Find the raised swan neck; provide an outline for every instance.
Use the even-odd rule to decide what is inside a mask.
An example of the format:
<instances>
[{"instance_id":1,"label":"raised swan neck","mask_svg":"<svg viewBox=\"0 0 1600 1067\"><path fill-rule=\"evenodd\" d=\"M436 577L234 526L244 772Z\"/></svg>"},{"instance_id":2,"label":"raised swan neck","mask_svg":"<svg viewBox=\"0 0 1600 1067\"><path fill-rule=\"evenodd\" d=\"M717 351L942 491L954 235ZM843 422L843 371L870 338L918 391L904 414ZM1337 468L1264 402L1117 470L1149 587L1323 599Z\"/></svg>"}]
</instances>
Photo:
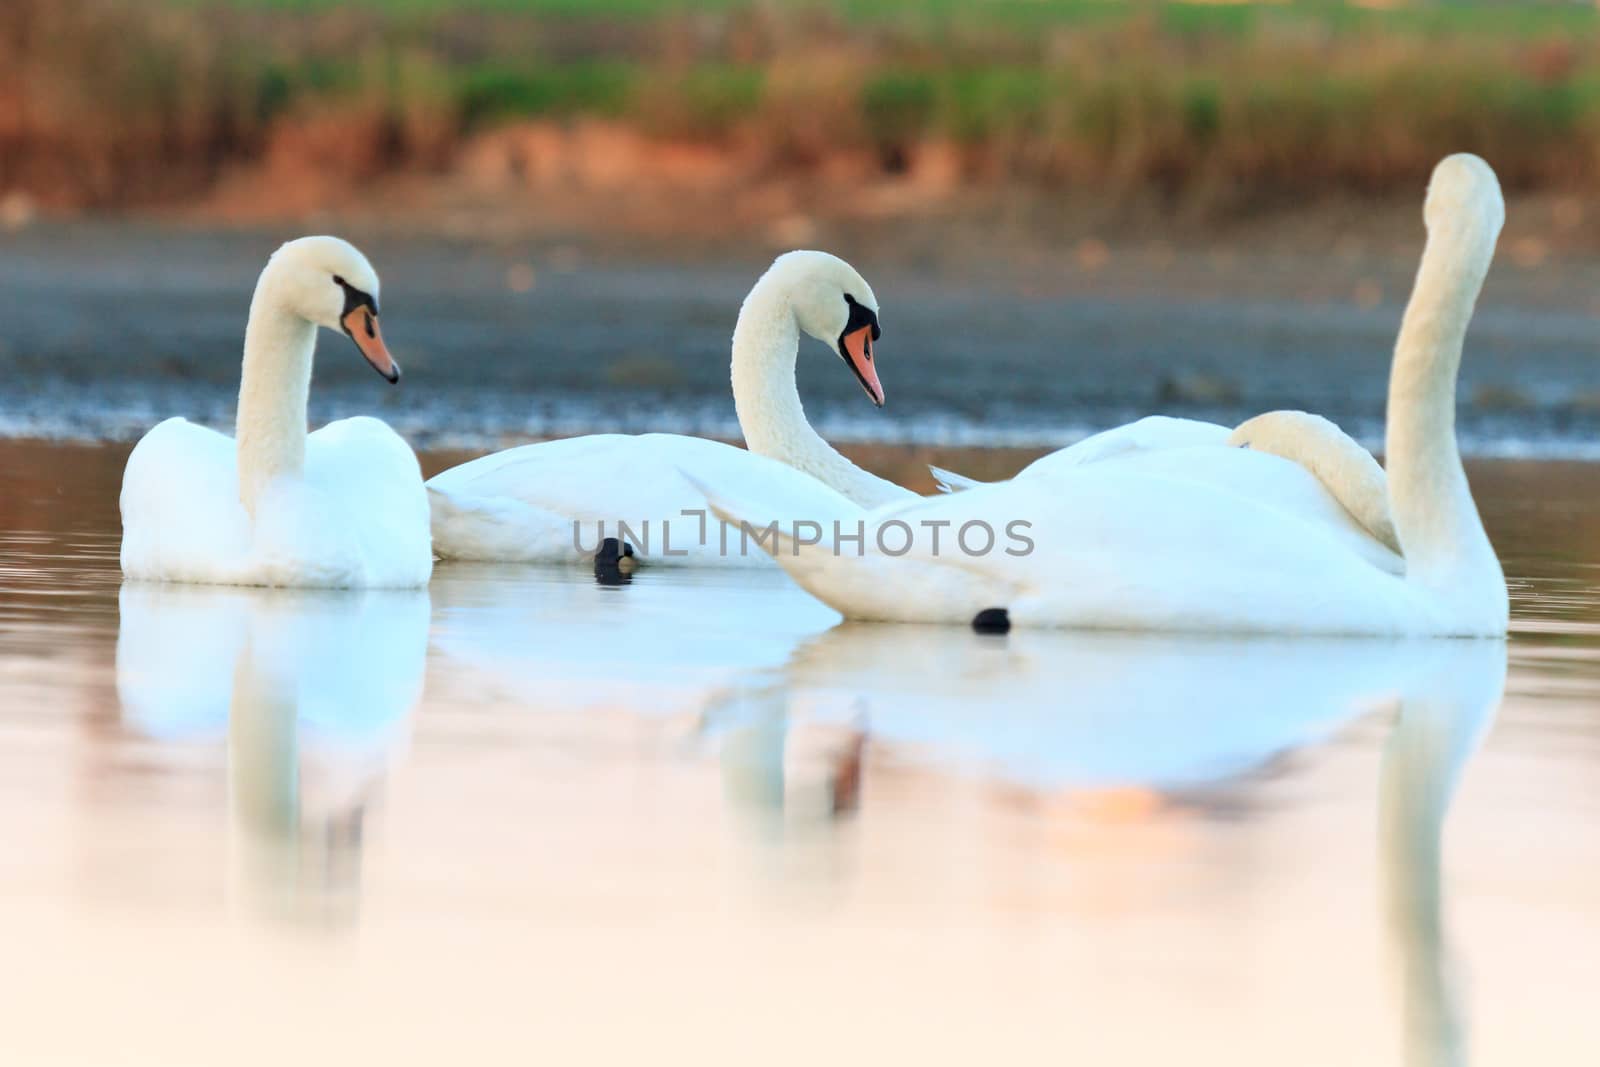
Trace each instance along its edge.
<instances>
[{"instance_id":1,"label":"raised swan neck","mask_svg":"<svg viewBox=\"0 0 1600 1067\"><path fill-rule=\"evenodd\" d=\"M824 441L807 420L794 378L800 340L798 321L781 281L769 273L756 283L743 304L733 335L731 377L736 413L749 450L770 457L815 477L863 507L872 507L905 496L906 491L856 466Z\"/></svg>"},{"instance_id":2,"label":"raised swan neck","mask_svg":"<svg viewBox=\"0 0 1600 1067\"><path fill-rule=\"evenodd\" d=\"M269 264L257 284L246 330L236 428L238 476L241 503L253 519L261 492L277 477L299 475L304 469L307 426L307 407L317 326L287 308L280 296L274 264Z\"/></svg>"},{"instance_id":3,"label":"raised swan neck","mask_svg":"<svg viewBox=\"0 0 1600 1067\"><path fill-rule=\"evenodd\" d=\"M1450 157L1435 171L1427 213L1429 233L1413 291L1401 326L1390 379L1386 449L1390 498L1395 528L1407 561L1408 580L1421 586L1458 614L1498 613L1504 626L1505 590L1501 569L1483 528L1464 473L1455 434L1457 379L1465 334L1490 263L1504 214L1496 181L1485 163L1473 157Z\"/></svg>"}]
</instances>

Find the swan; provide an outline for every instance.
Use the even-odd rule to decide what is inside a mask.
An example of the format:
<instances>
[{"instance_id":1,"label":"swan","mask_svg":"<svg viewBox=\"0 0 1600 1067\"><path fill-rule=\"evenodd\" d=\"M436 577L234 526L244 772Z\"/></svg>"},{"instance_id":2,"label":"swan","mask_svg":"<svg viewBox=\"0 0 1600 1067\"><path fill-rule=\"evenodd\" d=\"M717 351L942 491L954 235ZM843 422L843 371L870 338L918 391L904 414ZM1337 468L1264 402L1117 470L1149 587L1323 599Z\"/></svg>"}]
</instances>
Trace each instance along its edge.
<instances>
[{"instance_id":1,"label":"swan","mask_svg":"<svg viewBox=\"0 0 1600 1067\"><path fill-rule=\"evenodd\" d=\"M176 417L161 422L140 440L126 464L120 499L123 528L120 565L129 579L215 584L306 587L421 587L432 570L427 501L417 459L407 444L381 421L367 416L340 420L307 435L306 412L318 326L345 332L377 372L393 384L401 375L378 330L378 278L365 257L345 240L319 235L291 241L272 254L257 283L246 329L235 439Z\"/></svg>"},{"instance_id":2,"label":"swan","mask_svg":"<svg viewBox=\"0 0 1600 1067\"><path fill-rule=\"evenodd\" d=\"M808 591L850 618L972 624L997 630L1017 625L1183 631L1502 637L1509 621L1504 575L1482 526L1463 470L1454 431L1455 393L1463 340L1505 217L1494 171L1476 156L1455 155L1436 166L1425 202L1427 242L1397 343L1390 381L1387 439L1389 501L1405 564L1401 575L1373 560L1374 540L1354 524L1343 530L1234 488L1268 468L1293 472L1315 492L1326 492L1310 473L1284 459L1245 449L1219 449L1205 479L1174 475L1182 448L1136 454L1114 464L1088 464L1052 478L1023 479L868 512L836 497L832 522L861 524L862 541L814 540L786 527L783 505L750 489L700 482L715 513L750 533Z\"/></svg>"},{"instance_id":3,"label":"swan","mask_svg":"<svg viewBox=\"0 0 1600 1067\"><path fill-rule=\"evenodd\" d=\"M601 434L527 445L482 457L441 473L429 481L435 551L441 558L488 561L558 561L591 556L607 533L618 533L643 557L661 564L746 564L766 561L762 553L724 553L722 532L707 525L703 499L677 472L684 469L724 485L752 478L776 479L767 489L780 494L803 517L816 490L827 486L862 508L918 497L912 492L856 466L823 441L807 421L795 383L795 365L802 331L836 351L877 407L885 402L874 359L874 343L881 335L876 297L862 276L840 258L818 251L795 251L779 256L748 293L733 333L731 378L736 410L749 450L691 436ZM770 467L754 462L759 454L783 461Z\"/></svg>"},{"instance_id":4,"label":"swan","mask_svg":"<svg viewBox=\"0 0 1600 1067\"><path fill-rule=\"evenodd\" d=\"M1258 415L1232 428L1201 420L1154 415L1096 434L1037 459L1017 473L1014 478L1050 477L1072 467L1111 461L1144 451L1185 450L1173 473L1207 477L1206 466L1216 458L1205 447L1247 448L1286 459L1308 470L1363 529L1398 558L1399 544L1390 513L1384 472L1370 453L1328 418L1302 411L1279 410ZM1278 468L1284 479L1268 479L1258 487L1267 502L1287 503L1304 484L1297 474ZM987 483L932 465L928 468L943 492L957 492Z\"/></svg>"}]
</instances>

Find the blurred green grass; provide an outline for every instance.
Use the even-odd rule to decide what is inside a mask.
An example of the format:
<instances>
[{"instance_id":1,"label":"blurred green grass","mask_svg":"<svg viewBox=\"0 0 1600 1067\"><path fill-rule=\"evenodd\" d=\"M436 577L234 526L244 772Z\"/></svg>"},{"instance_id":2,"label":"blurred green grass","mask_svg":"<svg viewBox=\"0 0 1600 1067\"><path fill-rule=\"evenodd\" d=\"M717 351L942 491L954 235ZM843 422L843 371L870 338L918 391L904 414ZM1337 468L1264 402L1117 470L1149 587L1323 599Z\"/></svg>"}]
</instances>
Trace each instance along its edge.
<instances>
[{"instance_id":1,"label":"blurred green grass","mask_svg":"<svg viewBox=\"0 0 1600 1067\"><path fill-rule=\"evenodd\" d=\"M1598 22L1594 6L1575 3L1472 2L1357 5L1323 0L1294 0L1272 3L1130 3L1123 0L813 0L806 2L765 6L830 12L855 24L895 22L911 26L968 28L977 24L1013 31L1117 21L1134 15L1155 15L1166 28L1181 32L1251 32L1263 23L1288 18L1314 21L1330 29L1345 32L1375 29L1424 33L1461 31L1527 34L1592 31ZM163 0L192 8L224 7L306 13L361 9L398 17L481 13L544 17L656 19L694 14L722 14L752 8L751 0Z\"/></svg>"},{"instance_id":2,"label":"blurred green grass","mask_svg":"<svg viewBox=\"0 0 1600 1067\"><path fill-rule=\"evenodd\" d=\"M799 4L730 0L158 0L10 0L0 19L0 117L11 99L21 120L0 124L0 187L46 175L83 185L89 202L166 196L204 185L221 167L269 152L279 126L327 123L347 131L346 148L322 162L370 171L442 163L472 133L507 121L599 118L630 124L648 136L755 145L791 167L836 151L869 153L888 171L913 165L921 147L937 141L954 146L973 178L1075 183L1096 188L1227 189L1240 196L1329 187L1376 189L1415 181L1444 152L1473 149L1490 157L1510 186L1582 187L1600 178L1600 12L1591 6L1427 3L1380 10L1340 3L1202 4L1021 0L817 0Z\"/></svg>"}]
</instances>

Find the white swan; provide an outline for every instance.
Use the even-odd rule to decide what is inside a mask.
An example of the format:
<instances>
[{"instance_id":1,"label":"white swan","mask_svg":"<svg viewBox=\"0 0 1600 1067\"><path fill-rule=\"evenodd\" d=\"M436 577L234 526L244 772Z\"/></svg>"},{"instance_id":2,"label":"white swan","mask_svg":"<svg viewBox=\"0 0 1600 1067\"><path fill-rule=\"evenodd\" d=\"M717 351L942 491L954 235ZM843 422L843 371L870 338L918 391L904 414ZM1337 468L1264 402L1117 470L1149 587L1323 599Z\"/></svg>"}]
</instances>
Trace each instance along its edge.
<instances>
[{"instance_id":1,"label":"white swan","mask_svg":"<svg viewBox=\"0 0 1600 1067\"><path fill-rule=\"evenodd\" d=\"M1287 459L1308 470L1362 527L1383 546L1398 554L1399 545L1389 510L1385 474L1371 454L1332 421L1304 411L1282 410L1260 414L1232 428L1206 421L1153 415L1094 435L1035 460L1015 475L1018 479L1055 475L1067 468L1116 460L1138 452L1184 449L1183 461L1173 473L1207 477L1205 468L1216 456L1205 447L1246 448ZM1285 471L1281 495L1277 489L1280 479L1267 478L1258 488L1265 502L1285 505L1300 492L1301 479ZM956 492L987 484L930 464L930 470L943 492Z\"/></svg>"},{"instance_id":2,"label":"white swan","mask_svg":"<svg viewBox=\"0 0 1600 1067\"><path fill-rule=\"evenodd\" d=\"M1492 170L1478 157L1458 154L1443 161L1434 172L1426 202L1427 244L1396 348L1388 403L1389 498L1406 568L1402 578L1373 560L1372 539L1351 520L1347 531L1234 489L1274 463L1326 496L1317 479L1287 460L1244 449L1221 450L1205 479L1173 474L1183 449L1150 452L1113 464L1090 464L1051 478L1023 479L864 514L838 499L832 519L864 523L864 545L810 544L787 528L782 502L706 485L715 512L751 525L779 522L778 534L761 542L803 587L847 616L864 619L1192 631L1503 636L1509 619L1505 580L1472 500L1454 435L1455 390L1463 339L1504 219L1503 201Z\"/></svg>"},{"instance_id":3,"label":"white swan","mask_svg":"<svg viewBox=\"0 0 1600 1067\"><path fill-rule=\"evenodd\" d=\"M401 375L378 331L378 278L365 257L348 243L333 237L307 237L285 244L270 258L257 283L246 330L235 440L175 417L158 424L137 444L126 466L121 495L123 572L132 579L222 584L315 587L416 587L426 584L432 568L427 502L418 464L410 448L382 422L367 416L342 420L307 435L306 413L317 327L343 330L378 372L392 383Z\"/></svg>"},{"instance_id":4,"label":"white swan","mask_svg":"<svg viewBox=\"0 0 1600 1067\"><path fill-rule=\"evenodd\" d=\"M751 290L741 309L733 336L731 378L737 414L750 451L699 438L666 434L586 436L513 448L453 468L429 480L435 551L443 558L514 561L557 561L592 555L602 536L616 536L619 522L639 555L660 563L741 564L766 561L762 553L724 553L718 523L706 521L703 498L677 473L682 469L721 484L775 478L771 486L803 518L813 492L826 486L865 508L917 495L857 467L824 442L807 421L794 380L801 331L835 349L878 407L885 401L874 361L873 342L880 337L877 301L864 279L844 261L822 252L798 251L780 256ZM753 453L774 457L788 468L761 466Z\"/></svg>"}]
</instances>

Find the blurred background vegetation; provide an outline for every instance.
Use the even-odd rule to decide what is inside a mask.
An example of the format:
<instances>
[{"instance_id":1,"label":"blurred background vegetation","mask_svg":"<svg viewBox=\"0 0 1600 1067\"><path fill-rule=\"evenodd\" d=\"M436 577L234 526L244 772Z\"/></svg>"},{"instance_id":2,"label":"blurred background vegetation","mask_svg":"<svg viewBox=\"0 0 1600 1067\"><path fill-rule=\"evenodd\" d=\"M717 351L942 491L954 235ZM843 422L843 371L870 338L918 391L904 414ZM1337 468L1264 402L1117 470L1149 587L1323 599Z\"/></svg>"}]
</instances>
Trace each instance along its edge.
<instances>
[{"instance_id":1,"label":"blurred background vegetation","mask_svg":"<svg viewBox=\"0 0 1600 1067\"><path fill-rule=\"evenodd\" d=\"M937 185L1027 186L1176 199L1218 212L1327 189L1366 195L1402 189L1409 200L1439 156L1466 148L1491 158L1508 189L1589 190L1600 180L1600 13L1585 5L1438 4L1368 7L1342 3L1203 4L1069 0L424 0L6 0L0 7L0 193L21 191L49 210L119 209L206 197L229 175L256 170L275 175L250 195L269 198L297 183L347 183L396 174L496 173L531 182L552 168L605 178L608 145L612 182L658 174L701 183L788 175L905 176ZM670 146L676 154L642 155L639 145Z\"/></svg>"}]
</instances>

